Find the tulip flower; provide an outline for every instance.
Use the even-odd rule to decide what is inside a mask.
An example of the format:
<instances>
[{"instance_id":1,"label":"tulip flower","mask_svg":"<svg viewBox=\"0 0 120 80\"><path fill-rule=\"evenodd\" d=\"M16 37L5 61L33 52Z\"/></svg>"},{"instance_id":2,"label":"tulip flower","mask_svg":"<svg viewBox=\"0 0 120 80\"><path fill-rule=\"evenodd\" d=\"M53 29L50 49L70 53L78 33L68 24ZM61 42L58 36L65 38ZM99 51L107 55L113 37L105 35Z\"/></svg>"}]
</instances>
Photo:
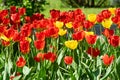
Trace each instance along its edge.
<instances>
[{"instance_id":1,"label":"tulip flower","mask_svg":"<svg viewBox=\"0 0 120 80\"><path fill-rule=\"evenodd\" d=\"M35 47L39 50L43 50L45 46L45 41L43 40L44 41L38 40L34 41L34 43Z\"/></svg>"},{"instance_id":2,"label":"tulip flower","mask_svg":"<svg viewBox=\"0 0 120 80\"><path fill-rule=\"evenodd\" d=\"M103 34L107 37L109 37L113 35L114 34L114 30L106 29L103 31Z\"/></svg>"},{"instance_id":3,"label":"tulip flower","mask_svg":"<svg viewBox=\"0 0 120 80\"><path fill-rule=\"evenodd\" d=\"M22 40L24 41L20 41L20 51L24 54L29 53L30 49L30 44L28 40Z\"/></svg>"},{"instance_id":4,"label":"tulip flower","mask_svg":"<svg viewBox=\"0 0 120 80\"><path fill-rule=\"evenodd\" d=\"M55 53L49 52L45 54L44 53L44 57L46 60L50 60L53 64L54 63L57 57Z\"/></svg>"},{"instance_id":5,"label":"tulip flower","mask_svg":"<svg viewBox=\"0 0 120 80\"><path fill-rule=\"evenodd\" d=\"M64 25L68 28L72 28L73 27L72 22L69 22Z\"/></svg>"},{"instance_id":6,"label":"tulip flower","mask_svg":"<svg viewBox=\"0 0 120 80\"><path fill-rule=\"evenodd\" d=\"M89 47L87 51L87 53L93 57L97 57L100 53L100 49L99 51L98 48L95 48Z\"/></svg>"},{"instance_id":7,"label":"tulip flower","mask_svg":"<svg viewBox=\"0 0 120 80\"><path fill-rule=\"evenodd\" d=\"M56 21L55 24L56 27L61 28L63 27L64 23L59 21Z\"/></svg>"},{"instance_id":8,"label":"tulip flower","mask_svg":"<svg viewBox=\"0 0 120 80\"><path fill-rule=\"evenodd\" d=\"M25 8L21 7L23 8L18 8L18 12L20 15L24 15L26 12L26 8Z\"/></svg>"},{"instance_id":9,"label":"tulip flower","mask_svg":"<svg viewBox=\"0 0 120 80\"><path fill-rule=\"evenodd\" d=\"M89 14L88 16L88 20L93 23L95 23L96 19L96 14Z\"/></svg>"},{"instance_id":10,"label":"tulip flower","mask_svg":"<svg viewBox=\"0 0 120 80\"><path fill-rule=\"evenodd\" d=\"M119 46L119 42L120 40L119 36L113 35L115 36L110 36L108 40L111 46L112 45L114 47L115 47Z\"/></svg>"},{"instance_id":11,"label":"tulip flower","mask_svg":"<svg viewBox=\"0 0 120 80\"><path fill-rule=\"evenodd\" d=\"M19 57L16 63L17 67L21 67L20 68L25 66L26 62L27 61L23 58L25 57Z\"/></svg>"},{"instance_id":12,"label":"tulip flower","mask_svg":"<svg viewBox=\"0 0 120 80\"><path fill-rule=\"evenodd\" d=\"M112 13L110 14L115 14L115 12L116 8L111 8L107 9Z\"/></svg>"},{"instance_id":13,"label":"tulip flower","mask_svg":"<svg viewBox=\"0 0 120 80\"><path fill-rule=\"evenodd\" d=\"M60 11L58 10L53 10L55 9L51 10L50 11L51 18L56 19L58 19L60 15Z\"/></svg>"},{"instance_id":14,"label":"tulip flower","mask_svg":"<svg viewBox=\"0 0 120 80\"><path fill-rule=\"evenodd\" d=\"M113 62L114 58L114 56L113 55L109 57L106 53L103 57L102 55L102 58L104 65L108 66L109 65Z\"/></svg>"},{"instance_id":15,"label":"tulip flower","mask_svg":"<svg viewBox=\"0 0 120 80\"><path fill-rule=\"evenodd\" d=\"M43 32L36 32L35 35L36 35L36 39L41 40L41 41L45 40L45 33Z\"/></svg>"},{"instance_id":16,"label":"tulip flower","mask_svg":"<svg viewBox=\"0 0 120 80\"><path fill-rule=\"evenodd\" d=\"M42 60L43 62L44 58L44 53L38 53L34 58L34 59L36 62L40 62Z\"/></svg>"},{"instance_id":17,"label":"tulip flower","mask_svg":"<svg viewBox=\"0 0 120 80\"><path fill-rule=\"evenodd\" d=\"M110 18L111 14L112 13L108 10L104 10L101 12L103 17L105 18L103 19L107 19Z\"/></svg>"},{"instance_id":18,"label":"tulip flower","mask_svg":"<svg viewBox=\"0 0 120 80\"><path fill-rule=\"evenodd\" d=\"M61 36L65 35L67 32L67 30L59 29L58 35L59 34Z\"/></svg>"},{"instance_id":19,"label":"tulip flower","mask_svg":"<svg viewBox=\"0 0 120 80\"><path fill-rule=\"evenodd\" d=\"M110 19L106 19L102 21L102 24L104 28L108 28L109 30L110 26L111 28L112 22Z\"/></svg>"},{"instance_id":20,"label":"tulip flower","mask_svg":"<svg viewBox=\"0 0 120 80\"><path fill-rule=\"evenodd\" d=\"M69 65L72 64L73 60L72 56L65 56L64 59L65 64Z\"/></svg>"},{"instance_id":21,"label":"tulip flower","mask_svg":"<svg viewBox=\"0 0 120 80\"><path fill-rule=\"evenodd\" d=\"M83 31L78 31L80 32L73 33L72 37L73 37L74 40L82 41L83 40L85 36L85 32Z\"/></svg>"},{"instance_id":22,"label":"tulip flower","mask_svg":"<svg viewBox=\"0 0 120 80\"><path fill-rule=\"evenodd\" d=\"M97 39L97 35L88 35L85 37L88 44L95 44L95 43Z\"/></svg>"},{"instance_id":23,"label":"tulip flower","mask_svg":"<svg viewBox=\"0 0 120 80\"><path fill-rule=\"evenodd\" d=\"M76 49L78 44L77 40L67 40L69 41L65 41L65 46L69 48L74 50L75 49Z\"/></svg>"}]
</instances>

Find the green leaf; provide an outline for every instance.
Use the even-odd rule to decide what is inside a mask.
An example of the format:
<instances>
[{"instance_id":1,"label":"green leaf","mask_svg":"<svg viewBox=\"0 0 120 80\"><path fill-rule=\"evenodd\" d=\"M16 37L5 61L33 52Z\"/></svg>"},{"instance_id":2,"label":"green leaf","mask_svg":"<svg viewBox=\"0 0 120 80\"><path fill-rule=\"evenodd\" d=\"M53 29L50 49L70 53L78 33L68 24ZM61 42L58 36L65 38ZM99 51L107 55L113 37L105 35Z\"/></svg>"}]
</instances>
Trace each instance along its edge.
<instances>
[{"instance_id":1,"label":"green leaf","mask_svg":"<svg viewBox=\"0 0 120 80\"><path fill-rule=\"evenodd\" d=\"M8 70L8 74L11 75L11 70L13 65L11 59L9 57L8 62L8 67L9 65Z\"/></svg>"},{"instance_id":2,"label":"green leaf","mask_svg":"<svg viewBox=\"0 0 120 80\"><path fill-rule=\"evenodd\" d=\"M60 65L61 62L65 52L66 51L62 49L57 59L58 66L59 65Z\"/></svg>"},{"instance_id":3,"label":"green leaf","mask_svg":"<svg viewBox=\"0 0 120 80\"><path fill-rule=\"evenodd\" d=\"M25 76L29 74L31 70L32 69L30 69L26 66L24 66L23 69L23 73Z\"/></svg>"},{"instance_id":4,"label":"green leaf","mask_svg":"<svg viewBox=\"0 0 120 80\"><path fill-rule=\"evenodd\" d=\"M90 80L94 80L94 76L92 71L90 70L89 65L88 67L85 63L81 62L81 66L82 64L83 66L84 67L86 72L88 75L90 79Z\"/></svg>"},{"instance_id":5,"label":"green leaf","mask_svg":"<svg viewBox=\"0 0 120 80\"><path fill-rule=\"evenodd\" d=\"M120 78L120 55L116 61L116 72L119 78Z\"/></svg>"},{"instance_id":6,"label":"green leaf","mask_svg":"<svg viewBox=\"0 0 120 80\"><path fill-rule=\"evenodd\" d=\"M20 79L22 75L21 75L14 77L13 80L20 80Z\"/></svg>"},{"instance_id":7,"label":"green leaf","mask_svg":"<svg viewBox=\"0 0 120 80\"><path fill-rule=\"evenodd\" d=\"M71 65L76 71L77 69L77 65L74 60L73 63Z\"/></svg>"},{"instance_id":8,"label":"green leaf","mask_svg":"<svg viewBox=\"0 0 120 80\"><path fill-rule=\"evenodd\" d=\"M8 67L7 61L5 64L5 68L3 74L3 80L9 80Z\"/></svg>"},{"instance_id":9,"label":"green leaf","mask_svg":"<svg viewBox=\"0 0 120 80\"><path fill-rule=\"evenodd\" d=\"M112 70L112 65L110 65L107 69L105 75L99 80L103 80L107 78Z\"/></svg>"},{"instance_id":10,"label":"green leaf","mask_svg":"<svg viewBox=\"0 0 120 80\"><path fill-rule=\"evenodd\" d=\"M60 69L58 69L57 74L60 79L60 80L64 80L64 77L63 77L61 72Z\"/></svg>"}]
</instances>

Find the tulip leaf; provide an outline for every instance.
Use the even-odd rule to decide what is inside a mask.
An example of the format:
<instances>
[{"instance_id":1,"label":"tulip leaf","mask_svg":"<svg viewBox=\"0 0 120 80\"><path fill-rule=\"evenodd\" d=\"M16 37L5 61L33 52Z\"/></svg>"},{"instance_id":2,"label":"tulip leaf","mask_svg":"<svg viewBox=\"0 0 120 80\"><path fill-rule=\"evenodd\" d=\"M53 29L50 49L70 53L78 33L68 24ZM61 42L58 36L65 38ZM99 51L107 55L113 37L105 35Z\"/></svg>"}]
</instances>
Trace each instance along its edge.
<instances>
[{"instance_id":1,"label":"tulip leaf","mask_svg":"<svg viewBox=\"0 0 120 80\"><path fill-rule=\"evenodd\" d=\"M94 76L91 70L90 69L85 63L81 62L81 63L85 69L86 73L88 73L88 75L90 79L90 80L94 80Z\"/></svg>"},{"instance_id":2,"label":"tulip leaf","mask_svg":"<svg viewBox=\"0 0 120 80\"><path fill-rule=\"evenodd\" d=\"M11 59L9 57L8 62L8 67L9 65L8 70L8 74L11 75L11 70L13 65Z\"/></svg>"},{"instance_id":3,"label":"tulip leaf","mask_svg":"<svg viewBox=\"0 0 120 80\"><path fill-rule=\"evenodd\" d=\"M30 73L31 69L30 69L26 66L24 66L23 69L23 74L26 76Z\"/></svg>"},{"instance_id":4,"label":"tulip leaf","mask_svg":"<svg viewBox=\"0 0 120 80\"><path fill-rule=\"evenodd\" d=\"M20 76L16 76L15 78L12 79L15 80L20 80L20 79L22 75L18 75Z\"/></svg>"},{"instance_id":5,"label":"tulip leaf","mask_svg":"<svg viewBox=\"0 0 120 80\"><path fill-rule=\"evenodd\" d=\"M99 80L103 80L107 78L112 70L112 65L110 65L107 69L105 75Z\"/></svg>"},{"instance_id":6,"label":"tulip leaf","mask_svg":"<svg viewBox=\"0 0 120 80\"><path fill-rule=\"evenodd\" d=\"M71 65L76 71L77 69L77 65L74 60Z\"/></svg>"},{"instance_id":7,"label":"tulip leaf","mask_svg":"<svg viewBox=\"0 0 120 80\"><path fill-rule=\"evenodd\" d=\"M64 77L63 77L61 72L59 68L57 71L57 73L58 77L62 80L64 80Z\"/></svg>"},{"instance_id":8,"label":"tulip leaf","mask_svg":"<svg viewBox=\"0 0 120 80\"><path fill-rule=\"evenodd\" d=\"M58 57L57 62L59 66L61 62L65 52L66 51L62 49Z\"/></svg>"},{"instance_id":9,"label":"tulip leaf","mask_svg":"<svg viewBox=\"0 0 120 80\"><path fill-rule=\"evenodd\" d=\"M119 78L120 78L120 56L119 56L116 62L116 71Z\"/></svg>"},{"instance_id":10,"label":"tulip leaf","mask_svg":"<svg viewBox=\"0 0 120 80\"><path fill-rule=\"evenodd\" d=\"M7 61L5 64L5 68L3 74L3 80L9 80L8 67Z\"/></svg>"}]
</instances>

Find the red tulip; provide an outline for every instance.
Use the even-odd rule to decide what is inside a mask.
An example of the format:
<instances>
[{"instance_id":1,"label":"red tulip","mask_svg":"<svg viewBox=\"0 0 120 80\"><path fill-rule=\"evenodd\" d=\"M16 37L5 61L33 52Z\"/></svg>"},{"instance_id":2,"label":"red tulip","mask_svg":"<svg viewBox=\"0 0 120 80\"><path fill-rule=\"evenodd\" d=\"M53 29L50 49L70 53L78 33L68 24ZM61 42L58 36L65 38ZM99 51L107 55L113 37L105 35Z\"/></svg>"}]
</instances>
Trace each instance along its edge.
<instances>
[{"instance_id":1,"label":"red tulip","mask_svg":"<svg viewBox=\"0 0 120 80\"><path fill-rule=\"evenodd\" d=\"M2 40L2 45L5 46L9 46L10 45L10 41L8 41Z\"/></svg>"},{"instance_id":2,"label":"red tulip","mask_svg":"<svg viewBox=\"0 0 120 80\"><path fill-rule=\"evenodd\" d=\"M108 66L109 65L113 62L114 58L114 56L113 55L109 57L106 53L103 57L102 55L102 58L104 65Z\"/></svg>"},{"instance_id":3,"label":"red tulip","mask_svg":"<svg viewBox=\"0 0 120 80\"><path fill-rule=\"evenodd\" d=\"M95 48L89 47L87 51L87 53L94 57L96 57L100 54L100 50L97 49L99 48Z\"/></svg>"},{"instance_id":4,"label":"red tulip","mask_svg":"<svg viewBox=\"0 0 120 80\"><path fill-rule=\"evenodd\" d=\"M38 53L37 56L34 57L34 59L36 62L40 62L41 59L43 62L44 58L44 53Z\"/></svg>"},{"instance_id":5,"label":"red tulip","mask_svg":"<svg viewBox=\"0 0 120 80\"><path fill-rule=\"evenodd\" d=\"M11 14L11 20L15 23L19 23L20 21L20 15L17 13L13 13L15 14Z\"/></svg>"},{"instance_id":6,"label":"red tulip","mask_svg":"<svg viewBox=\"0 0 120 80\"><path fill-rule=\"evenodd\" d=\"M118 16L120 16L120 8L117 8L115 11L115 15Z\"/></svg>"},{"instance_id":7,"label":"red tulip","mask_svg":"<svg viewBox=\"0 0 120 80\"><path fill-rule=\"evenodd\" d=\"M39 50L43 50L45 46L45 41L43 40L44 41L38 40L34 41L34 43L35 47Z\"/></svg>"},{"instance_id":8,"label":"red tulip","mask_svg":"<svg viewBox=\"0 0 120 80\"><path fill-rule=\"evenodd\" d=\"M16 63L17 67L24 67L26 63L26 59L25 61L24 57L19 57Z\"/></svg>"},{"instance_id":9,"label":"red tulip","mask_svg":"<svg viewBox=\"0 0 120 80\"><path fill-rule=\"evenodd\" d=\"M64 58L64 62L68 65L72 64L73 60L74 59L70 56L65 56Z\"/></svg>"},{"instance_id":10,"label":"red tulip","mask_svg":"<svg viewBox=\"0 0 120 80\"><path fill-rule=\"evenodd\" d=\"M26 12L26 8L25 8L21 7L23 8L18 8L18 12L20 15L24 15Z\"/></svg>"},{"instance_id":11,"label":"red tulip","mask_svg":"<svg viewBox=\"0 0 120 80\"><path fill-rule=\"evenodd\" d=\"M60 11L58 10L53 10L55 9L51 10L50 11L51 18L56 19L58 19L60 15Z\"/></svg>"},{"instance_id":12,"label":"red tulip","mask_svg":"<svg viewBox=\"0 0 120 80\"><path fill-rule=\"evenodd\" d=\"M37 39L41 41L45 40L45 33L43 32L36 32L36 34L35 34Z\"/></svg>"},{"instance_id":13,"label":"red tulip","mask_svg":"<svg viewBox=\"0 0 120 80\"><path fill-rule=\"evenodd\" d=\"M55 53L49 52L45 54L44 53L44 57L46 60L50 60L53 64L54 63L57 57Z\"/></svg>"},{"instance_id":14,"label":"red tulip","mask_svg":"<svg viewBox=\"0 0 120 80\"><path fill-rule=\"evenodd\" d=\"M3 24L6 25L8 25L10 23L10 19L6 18L3 19Z\"/></svg>"},{"instance_id":15,"label":"red tulip","mask_svg":"<svg viewBox=\"0 0 120 80\"><path fill-rule=\"evenodd\" d=\"M94 44L95 43L97 39L97 35L88 35L85 37L88 44Z\"/></svg>"},{"instance_id":16,"label":"red tulip","mask_svg":"<svg viewBox=\"0 0 120 80\"><path fill-rule=\"evenodd\" d=\"M115 47L119 46L119 42L120 40L119 36L113 35L115 36L110 36L109 40L108 38L110 45L112 45L114 47Z\"/></svg>"},{"instance_id":17,"label":"red tulip","mask_svg":"<svg viewBox=\"0 0 120 80\"><path fill-rule=\"evenodd\" d=\"M86 18L84 14L78 14L80 15L76 15L75 18L76 21L83 22L85 19Z\"/></svg>"},{"instance_id":18,"label":"red tulip","mask_svg":"<svg viewBox=\"0 0 120 80\"><path fill-rule=\"evenodd\" d=\"M55 37L55 39L58 35L59 29L56 27L51 27L46 30L45 31L45 36L48 37Z\"/></svg>"},{"instance_id":19,"label":"red tulip","mask_svg":"<svg viewBox=\"0 0 120 80\"><path fill-rule=\"evenodd\" d=\"M75 11L74 9L74 14L75 16L83 14L82 10L80 9L76 9Z\"/></svg>"},{"instance_id":20,"label":"red tulip","mask_svg":"<svg viewBox=\"0 0 120 80\"><path fill-rule=\"evenodd\" d=\"M96 20L97 18L97 22L101 23L104 19L104 18L101 13L99 15L98 13Z\"/></svg>"},{"instance_id":21,"label":"red tulip","mask_svg":"<svg viewBox=\"0 0 120 80\"><path fill-rule=\"evenodd\" d=\"M20 51L24 54L29 53L30 49L30 44L28 40L22 40L24 41L20 41Z\"/></svg>"},{"instance_id":22,"label":"red tulip","mask_svg":"<svg viewBox=\"0 0 120 80\"><path fill-rule=\"evenodd\" d=\"M28 22L26 23L31 22L31 20L30 16L25 16L25 21Z\"/></svg>"},{"instance_id":23,"label":"red tulip","mask_svg":"<svg viewBox=\"0 0 120 80\"><path fill-rule=\"evenodd\" d=\"M82 23L76 20L74 20L73 24L73 28L76 29L80 28L82 25Z\"/></svg>"},{"instance_id":24,"label":"red tulip","mask_svg":"<svg viewBox=\"0 0 120 80\"><path fill-rule=\"evenodd\" d=\"M10 29L6 30L4 34L7 38L12 39L16 31L16 30L11 27L12 28L8 28Z\"/></svg>"},{"instance_id":25,"label":"red tulip","mask_svg":"<svg viewBox=\"0 0 120 80\"><path fill-rule=\"evenodd\" d=\"M73 33L73 35L72 36L74 40L82 41L84 39L85 35L84 31L78 31L80 32Z\"/></svg>"},{"instance_id":26,"label":"red tulip","mask_svg":"<svg viewBox=\"0 0 120 80\"><path fill-rule=\"evenodd\" d=\"M20 34L25 37L26 37L30 36L32 31L32 27L30 23L26 23L28 24L24 24L21 29Z\"/></svg>"},{"instance_id":27,"label":"red tulip","mask_svg":"<svg viewBox=\"0 0 120 80\"><path fill-rule=\"evenodd\" d=\"M36 13L32 15L31 20L32 21L44 19L44 15L39 13Z\"/></svg>"},{"instance_id":28,"label":"red tulip","mask_svg":"<svg viewBox=\"0 0 120 80\"><path fill-rule=\"evenodd\" d=\"M16 13L16 6L10 6L10 13L12 14Z\"/></svg>"},{"instance_id":29,"label":"red tulip","mask_svg":"<svg viewBox=\"0 0 120 80\"><path fill-rule=\"evenodd\" d=\"M93 23L87 20L86 19L83 23L84 28L89 29L91 29L93 25Z\"/></svg>"},{"instance_id":30,"label":"red tulip","mask_svg":"<svg viewBox=\"0 0 120 80\"><path fill-rule=\"evenodd\" d=\"M103 10L102 13L102 15L105 19L110 18L111 14L112 13L108 10Z\"/></svg>"},{"instance_id":31,"label":"red tulip","mask_svg":"<svg viewBox=\"0 0 120 80\"><path fill-rule=\"evenodd\" d=\"M112 19L113 23L117 24L120 18L118 17L120 16L116 16L112 17Z\"/></svg>"},{"instance_id":32,"label":"red tulip","mask_svg":"<svg viewBox=\"0 0 120 80\"><path fill-rule=\"evenodd\" d=\"M107 37L109 37L113 35L114 34L114 30L106 29L103 31L103 34Z\"/></svg>"}]
</instances>

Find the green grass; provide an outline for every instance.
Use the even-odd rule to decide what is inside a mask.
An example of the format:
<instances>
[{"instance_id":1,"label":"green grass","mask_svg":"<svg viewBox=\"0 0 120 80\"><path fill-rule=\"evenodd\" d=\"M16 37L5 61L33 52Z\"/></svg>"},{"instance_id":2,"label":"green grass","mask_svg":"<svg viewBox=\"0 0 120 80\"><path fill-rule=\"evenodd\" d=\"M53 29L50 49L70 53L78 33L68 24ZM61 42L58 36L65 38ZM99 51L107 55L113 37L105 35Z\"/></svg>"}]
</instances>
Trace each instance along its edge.
<instances>
[{"instance_id":1,"label":"green grass","mask_svg":"<svg viewBox=\"0 0 120 80\"><path fill-rule=\"evenodd\" d=\"M61 11L65 11L77 9L75 8L65 7L67 6L63 5L65 3L63 3L59 0L48 0L46 1L50 4L48 5L46 5L44 6L45 10L41 12L41 13L45 15L45 17L49 17L50 15L49 16L49 11L52 9L56 9ZM92 14L91 13L97 14L104 9L106 8L87 8L81 7L80 10L81 8L86 15L88 14Z\"/></svg>"}]
</instances>

